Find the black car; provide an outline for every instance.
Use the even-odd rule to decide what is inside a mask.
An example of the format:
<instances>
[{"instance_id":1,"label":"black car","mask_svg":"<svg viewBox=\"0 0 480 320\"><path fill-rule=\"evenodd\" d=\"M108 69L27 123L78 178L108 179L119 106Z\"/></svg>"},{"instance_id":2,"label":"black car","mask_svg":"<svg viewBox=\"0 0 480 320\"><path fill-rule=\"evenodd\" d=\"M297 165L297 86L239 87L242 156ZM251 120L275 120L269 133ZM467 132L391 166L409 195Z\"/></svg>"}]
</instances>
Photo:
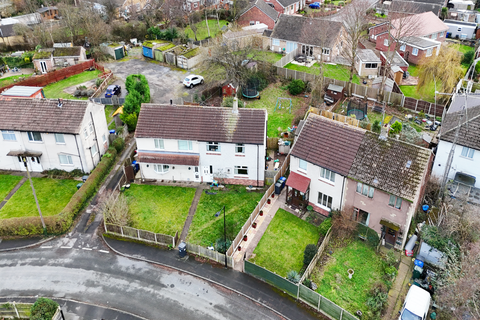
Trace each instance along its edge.
<instances>
[{"instance_id":1,"label":"black car","mask_svg":"<svg viewBox=\"0 0 480 320\"><path fill-rule=\"evenodd\" d=\"M121 91L121 86L117 85L112 85L108 86L105 94L105 98L110 98L114 95L120 95Z\"/></svg>"}]
</instances>

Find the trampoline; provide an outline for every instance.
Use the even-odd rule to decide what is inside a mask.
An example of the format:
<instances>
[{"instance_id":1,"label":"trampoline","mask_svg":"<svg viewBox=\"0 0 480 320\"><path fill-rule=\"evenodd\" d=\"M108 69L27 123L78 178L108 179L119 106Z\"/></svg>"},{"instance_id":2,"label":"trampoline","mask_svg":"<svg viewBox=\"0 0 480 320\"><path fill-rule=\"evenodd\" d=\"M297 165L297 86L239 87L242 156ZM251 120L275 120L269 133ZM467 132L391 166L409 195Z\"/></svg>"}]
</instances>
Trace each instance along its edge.
<instances>
[{"instance_id":1,"label":"trampoline","mask_svg":"<svg viewBox=\"0 0 480 320\"><path fill-rule=\"evenodd\" d=\"M348 104L347 111L347 116L355 115L356 120L362 120L366 117L367 111L367 103L356 99L351 99Z\"/></svg>"},{"instance_id":2,"label":"trampoline","mask_svg":"<svg viewBox=\"0 0 480 320\"><path fill-rule=\"evenodd\" d=\"M256 88L257 87L244 87L242 91L242 95L246 98L253 99L257 98L258 99L260 98L259 93Z\"/></svg>"}]
</instances>

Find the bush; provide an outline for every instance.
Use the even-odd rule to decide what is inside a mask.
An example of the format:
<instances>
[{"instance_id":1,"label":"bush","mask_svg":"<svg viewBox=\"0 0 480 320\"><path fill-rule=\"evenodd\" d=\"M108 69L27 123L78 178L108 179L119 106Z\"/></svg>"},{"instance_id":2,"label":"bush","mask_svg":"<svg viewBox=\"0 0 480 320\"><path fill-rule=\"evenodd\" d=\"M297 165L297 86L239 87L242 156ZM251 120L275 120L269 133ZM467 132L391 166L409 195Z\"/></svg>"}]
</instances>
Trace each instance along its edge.
<instances>
[{"instance_id":1,"label":"bush","mask_svg":"<svg viewBox=\"0 0 480 320\"><path fill-rule=\"evenodd\" d=\"M475 64L475 72L478 76L480 73L480 62L477 62L476 66Z\"/></svg>"},{"instance_id":2,"label":"bush","mask_svg":"<svg viewBox=\"0 0 480 320\"><path fill-rule=\"evenodd\" d=\"M224 98L222 103L222 107L233 107L233 97L228 97ZM240 108L244 108L244 102L240 99L238 99L238 107Z\"/></svg>"},{"instance_id":3,"label":"bush","mask_svg":"<svg viewBox=\"0 0 480 320\"><path fill-rule=\"evenodd\" d=\"M370 307L372 312L376 314L379 314L383 309L386 305L388 298L388 294L386 288L383 284L378 283L374 285L374 286L370 292L370 295L366 303L368 307Z\"/></svg>"},{"instance_id":4,"label":"bush","mask_svg":"<svg viewBox=\"0 0 480 320\"><path fill-rule=\"evenodd\" d=\"M129 133L135 131L138 120L138 118L137 113L134 113L130 114L122 114L120 115L120 119L127 125Z\"/></svg>"},{"instance_id":5,"label":"bush","mask_svg":"<svg viewBox=\"0 0 480 320\"><path fill-rule=\"evenodd\" d=\"M304 265L308 266L314 257L317 252L317 248L315 244L308 244L305 249L304 252L304 257L303 261Z\"/></svg>"},{"instance_id":6,"label":"bush","mask_svg":"<svg viewBox=\"0 0 480 320\"><path fill-rule=\"evenodd\" d=\"M288 87L290 94L295 95L302 93L305 89L305 83L301 80L292 80L288 86Z\"/></svg>"},{"instance_id":7,"label":"bush","mask_svg":"<svg viewBox=\"0 0 480 320\"><path fill-rule=\"evenodd\" d=\"M216 251L221 252L219 253L225 254L225 253L231 245L232 244L232 240L231 242L227 237L226 244L225 246L225 242L223 238L220 238L216 240L216 244L215 245Z\"/></svg>"},{"instance_id":8,"label":"bush","mask_svg":"<svg viewBox=\"0 0 480 320\"><path fill-rule=\"evenodd\" d=\"M38 298L31 308L31 314L30 319L33 320L51 320L55 313L59 305L58 303L50 299L40 297L42 298Z\"/></svg>"},{"instance_id":9,"label":"bush","mask_svg":"<svg viewBox=\"0 0 480 320\"><path fill-rule=\"evenodd\" d=\"M359 223L358 222L357 229L359 236L365 237L366 243L371 246L375 247L379 244L380 240L380 239L376 231L366 226Z\"/></svg>"},{"instance_id":10,"label":"bush","mask_svg":"<svg viewBox=\"0 0 480 320\"><path fill-rule=\"evenodd\" d=\"M381 127L380 122L379 120L375 120L372 126L372 131L378 133L382 132L381 131Z\"/></svg>"},{"instance_id":11,"label":"bush","mask_svg":"<svg viewBox=\"0 0 480 320\"><path fill-rule=\"evenodd\" d=\"M301 278L297 271L292 270L287 273L287 279L292 282L295 283L299 283L299 282Z\"/></svg>"},{"instance_id":12,"label":"bush","mask_svg":"<svg viewBox=\"0 0 480 320\"><path fill-rule=\"evenodd\" d=\"M103 83L104 79L100 78L97 78L95 84L97 88Z\"/></svg>"},{"instance_id":13,"label":"bush","mask_svg":"<svg viewBox=\"0 0 480 320\"><path fill-rule=\"evenodd\" d=\"M123 138L119 137L112 142L112 146L116 149L117 153L119 153L123 150L125 146L125 142Z\"/></svg>"},{"instance_id":14,"label":"bush","mask_svg":"<svg viewBox=\"0 0 480 320\"><path fill-rule=\"evenodd\" d=\"M319 233L324 236L326 236L327 233L330 228L331 228L332 224L331 218L328 218L322 222L319 227Z\"/></svg>"},{"instance_id":15,"label":"bush","mask_svg":"<svg viewBox=\"0 0 480 320\"><path fill-rule=\"evenodd\" d=\"M465 53L462 58L461 64L468 66L473 62L474 58L474 50L470 50Z\"/></svg>"},{"instance_id":16,"label":"bush","mask_svg":"<svg viewBox=\"0 0 480 320\"><path fill-rule=\"evenodd\" d=\"M391 125L390 134L397 134L401 132L402 128L402 123L398 122L400 121L395 121L395 123Z\"/></svg>"}]
</instances>

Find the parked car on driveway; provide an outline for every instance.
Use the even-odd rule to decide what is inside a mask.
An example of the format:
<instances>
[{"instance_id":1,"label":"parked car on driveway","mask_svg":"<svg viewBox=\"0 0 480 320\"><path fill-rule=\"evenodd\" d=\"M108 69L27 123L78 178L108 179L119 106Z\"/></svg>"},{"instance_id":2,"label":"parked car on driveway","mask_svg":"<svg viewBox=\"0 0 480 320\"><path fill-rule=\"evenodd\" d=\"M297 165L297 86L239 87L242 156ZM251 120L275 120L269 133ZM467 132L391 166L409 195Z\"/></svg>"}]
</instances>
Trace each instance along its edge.
<instances>
[{"instance_id":1,"label":"parked car on driveway","mask_svg":"<svg viewBox=\"0 0 480 320\"><path fill-rule=\"evenodd\" d=\"M120 95L121 91L121 86L117 85L112 85L108 86L105 94L105 98L110 98L114 95Z\"/></svg>"},{"instance_id":2,"label":"parked car on driveway","mask_svg":"<svg viewBox=\"0 0 480 320\"><path fill-rule=\"evenodd\" d=\"M321 2L315 2L309 5L309 7L313 9L320 9L321 4L319 3Z\"/></svg>"},{"instance_id":3,"label":"parked car on driveway","mask_svg":"<svg viewBox=\"0 0 480 320\"><path fill-rule=\"evenodd\" d=\"M202 76L196 75L190 75L186 77L183 82L184 86L189 88L193 88L193 86L204 83L204 79Z\"/></svg>"}]
</instances>

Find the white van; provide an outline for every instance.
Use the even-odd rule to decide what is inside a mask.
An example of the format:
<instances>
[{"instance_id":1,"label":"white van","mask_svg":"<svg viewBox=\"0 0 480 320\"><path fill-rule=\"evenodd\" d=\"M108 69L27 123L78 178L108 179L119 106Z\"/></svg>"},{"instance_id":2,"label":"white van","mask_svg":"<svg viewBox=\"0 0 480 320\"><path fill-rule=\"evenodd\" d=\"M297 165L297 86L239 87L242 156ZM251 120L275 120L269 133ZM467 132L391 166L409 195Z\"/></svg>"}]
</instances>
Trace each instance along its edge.
<instances>
[{"instance_id":1,"label":"white van","mask_svg":"<svg viewBox=\"0 0 480 320\"><path fill-rule=\"evenodd\" d=\"M400 312L399 320L426 320L427 318L431 300L430 293L423 289L415 285L412 285L408 292L404 303L402 308Z\"/></svg>"}]
</instances>

